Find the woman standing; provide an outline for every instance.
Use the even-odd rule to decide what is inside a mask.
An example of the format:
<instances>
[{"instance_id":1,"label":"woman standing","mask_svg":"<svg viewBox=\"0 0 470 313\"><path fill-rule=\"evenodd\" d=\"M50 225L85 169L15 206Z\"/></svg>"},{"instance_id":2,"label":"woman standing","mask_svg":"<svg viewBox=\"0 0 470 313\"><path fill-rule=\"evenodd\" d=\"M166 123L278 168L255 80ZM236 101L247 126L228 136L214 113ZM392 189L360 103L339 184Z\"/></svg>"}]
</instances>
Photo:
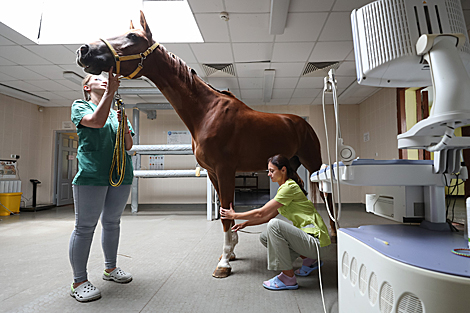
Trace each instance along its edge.
<instances>
[{"instance_id":1,"label":"woman standing","mask_svg":"<svg viewBox=\"0 0 470 313\"><path fill-rule=\"evenodd\" d=\"M306 197L307 192L303 189L303 182L297 174L291 167L287 158L281 155L275 155L268 160L268 174L273 182L277 182L280 186L275 197L260 208L241 213L235 213L232 207L228 209L220 209L221 219L243 219L247 221L233 226L231 230L236 231L250 226L268 223L267 230L260 235L260 241L267 248L268 262L268 270L281 270L280 274L269 280L262 283L264 287L271 290L278 290L297 289L298 286L295 275L306 276L319 267L316 261L316 244L323 248L331 243L326 225L314 207L313 203ZM294 272L292 264L300 255L303 259L302 268ZM279 213L290 220L293 224L274 218Z\"/></svg>"},{"instance_id":2,"label":"woman standing","mask_svg":"<svg viewBox=\"0 0 470 313\"><path fill-rule=\"evenodd\" d=\"M116 92L120 83L117 77L113 75L113 67L109 72L109 80L100 75L87 75L82 83L85 100L76 100L72 106L71 119L76 126L79 139L79 145L77 155L79 169L73 181L73 191L75 214L75 227L70 239L69 256L73 271L74 281L71 287L70 295L78 301L83 302L95 300L101 297L101 292L88 281L87 270L87 263L94 232L98 220L101 215L102 235L101 241L105 259L105 268L102 279L126 284L132 280L132 275L121 270L116 263L120 232L120 219L129 196L133 177L133 171L131 157L126 153L126 166L124 179L121 185L117 187L112 187L109 182L109 174L112 162L118 122L123 118L127 120L127 116L122 117L121 111L115 112L111 107ZM133 130L128 120L125 131L125 149L129 150L133 144Z\"/></svg>"}]
</instances>

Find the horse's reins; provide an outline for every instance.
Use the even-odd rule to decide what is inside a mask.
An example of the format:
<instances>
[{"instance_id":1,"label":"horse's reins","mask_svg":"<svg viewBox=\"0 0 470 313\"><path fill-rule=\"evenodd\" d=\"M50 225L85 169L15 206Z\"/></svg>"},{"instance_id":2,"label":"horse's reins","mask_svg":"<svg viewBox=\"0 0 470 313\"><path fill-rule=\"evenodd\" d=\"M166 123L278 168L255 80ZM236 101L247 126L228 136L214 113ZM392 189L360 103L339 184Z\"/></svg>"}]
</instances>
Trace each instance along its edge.
<instances>
[{"instance_id":1,"label":"horse's reins","mask_svg":"<svg viewBox=\"0 0 470 313\"><path fill-rule=\"evenodd\" d=\"M116 134L116 140L113 155L112 166L111 164L109 175L109 181L111 186L116 187L120 186L125 176L126 156L124 135L125 137L125 127L127 120L125 117L124 103L117 92L115 99L115 102L118 110L121 110L121 121L119 124ZM145 51L138 54L126 56L119 56L109 42L104 39L99 39L104 42L114 57L116 64L116 75L120 78L133 79L143 68L143 63L147 56L153 52L159 45L159 43L155 43ZM140 62L135 70L129 75L125 77L120 77L120 62L131 60L135 60L140 58ZM118 180L114 181L113 175L114 169L117 165L117 172Z\"/></svg>"}]
</instances>

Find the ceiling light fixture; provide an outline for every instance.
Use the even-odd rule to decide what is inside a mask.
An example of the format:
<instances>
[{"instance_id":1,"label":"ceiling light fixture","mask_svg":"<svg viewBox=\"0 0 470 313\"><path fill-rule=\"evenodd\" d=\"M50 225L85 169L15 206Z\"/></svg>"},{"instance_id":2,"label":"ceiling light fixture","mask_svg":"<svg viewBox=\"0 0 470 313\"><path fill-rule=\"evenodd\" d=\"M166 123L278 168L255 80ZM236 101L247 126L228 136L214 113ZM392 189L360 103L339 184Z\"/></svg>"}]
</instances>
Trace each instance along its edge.
<instances>
[{"instance_id":1,"label":"ceiling light fixture","mask_svg":"<svg viewBox=\"0 0 470 313\"><path fill-rule=\"evenodd\" d=\"M290 0L271 0L270 22L269 29L269 33L272 35L278 35L283 34L285 29L287 18Z\"/></svg>"},{"instance_id":2,"label":"ceiling light fixture","mask_svg":"<svg viewBox=\"0 0 470 313\"><path fill-rule=\"evenodd\" d=\"M64 72L63 73L63 77L70 81L75 83L79 85L81 85L84 77L72 71L66 71Z\"/></svg>"},{"instance_id":3,"label":"ceiling light fixture","mask_svg":"<svg viewBox=\"0 0 470 313\"><path fill-rule=\"evenodd\" d=\"M275 73L275 69L265 69L264 72L263 92L263 100L264 102L268 102L271 100L273 89Z\"/></svg>"},{"instance_id":4,"label":"ceiling light fixture","mask_svg":"<svg viewBox=\"0 0 470 313\"><path fill-rule=\"evenodd\" d=\"M0 93L18 99L26 101L31 103L40 105L43 104L47 103L51 100L37 95L6 85L0 83Z\"/></svg>"}]
</instances>

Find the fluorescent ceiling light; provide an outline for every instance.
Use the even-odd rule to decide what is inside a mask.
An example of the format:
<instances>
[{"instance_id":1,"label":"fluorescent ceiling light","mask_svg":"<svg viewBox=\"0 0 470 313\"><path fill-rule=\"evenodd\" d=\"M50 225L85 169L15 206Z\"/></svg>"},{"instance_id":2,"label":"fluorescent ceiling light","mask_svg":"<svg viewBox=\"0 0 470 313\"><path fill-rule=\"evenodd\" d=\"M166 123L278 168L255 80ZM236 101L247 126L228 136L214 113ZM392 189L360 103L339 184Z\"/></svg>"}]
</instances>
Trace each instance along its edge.
<instances>
[{"instance_id":1,"label":"fluorescent ceiling light","mask_svg":"<svg viewBox=\"0 0 470 313\"><path fill-rule=\"evenodd\" d=\"M7 95L14 98L26 101L32 103L36 104L41 105L48 103L50 100L46 98L24 91L23 90L8 86L0 83L0 93L3 94Z\"/></svg>"},{"instance_id":2,"label":"fluorescent ceiling light","mask_svg":"<svg viewBox=\"0 0 470 313\"><path fill-rule=\"evenodd\" d=\"M9 1L3 4L0 13L0 21L38 44L80 44L92 42L102 38L108 38L128 32L131 19L136 28L140 28L140 9L144 12L147 21L153 34L154 40L161 42L204 42L190 8L186 0L176 1L115 0L81 0L78 5L76 1L68 0L24 0L22 1ZM29 10L24 10L25 6Z\"/></svg>"},{"instance_id":3,"label":"fluorescent ceiling light","mask_svg":"<svg viewBox=\"0 0 470 313\"><path fill-rule=\"evenodd\" d=\"M287 18L290 0L271 0L270 22L269 29L269 33L272 35L276 35L283 34L285 29Z\"/></svg>"},{"instance_id":4,"label":"fluorescent ceiling light","mask_svg":"<svg viewBox=\"0 0 470 313\"><path fill-rule=\"evenodd\" d=\"M275 70L273 69L265 69L264 72L264 76L263 95L263 101L266 102L270 102L272 96L274 81L275 74Z\"/></svg>"},{"instance_id":5,"label":"fluorescent ceiling light","mask_svg":"<svg viewBox=\"0 0 470 313\"><path fill-rule=\"evenodd\" d=\"M63 77L70 81L71 81L79 85L81 85L84 78L78 74L72 71L67 71L63 72Z\"/></svg>"}]
</instances>

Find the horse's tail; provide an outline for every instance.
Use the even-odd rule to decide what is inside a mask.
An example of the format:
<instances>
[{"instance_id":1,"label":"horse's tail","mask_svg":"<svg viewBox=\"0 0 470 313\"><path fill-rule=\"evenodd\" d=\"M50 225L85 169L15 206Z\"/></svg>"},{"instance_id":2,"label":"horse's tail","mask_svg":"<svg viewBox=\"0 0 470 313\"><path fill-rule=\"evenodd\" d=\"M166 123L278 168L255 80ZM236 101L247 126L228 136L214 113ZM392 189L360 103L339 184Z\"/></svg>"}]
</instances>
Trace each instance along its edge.
<instances>
[{"instance_id":1,"label":"horse's tail","mask_svg":"<svg viewBox=\"0 0 470 313\"><path fill-rule=\"evenodd\" d=\"M310 198L312 199L310 199L315 205L319 202L317 200L319 187L318 184L318 182L314 182L310 181L310 189L311 193Z\"/></svg>"}]
</instances>

